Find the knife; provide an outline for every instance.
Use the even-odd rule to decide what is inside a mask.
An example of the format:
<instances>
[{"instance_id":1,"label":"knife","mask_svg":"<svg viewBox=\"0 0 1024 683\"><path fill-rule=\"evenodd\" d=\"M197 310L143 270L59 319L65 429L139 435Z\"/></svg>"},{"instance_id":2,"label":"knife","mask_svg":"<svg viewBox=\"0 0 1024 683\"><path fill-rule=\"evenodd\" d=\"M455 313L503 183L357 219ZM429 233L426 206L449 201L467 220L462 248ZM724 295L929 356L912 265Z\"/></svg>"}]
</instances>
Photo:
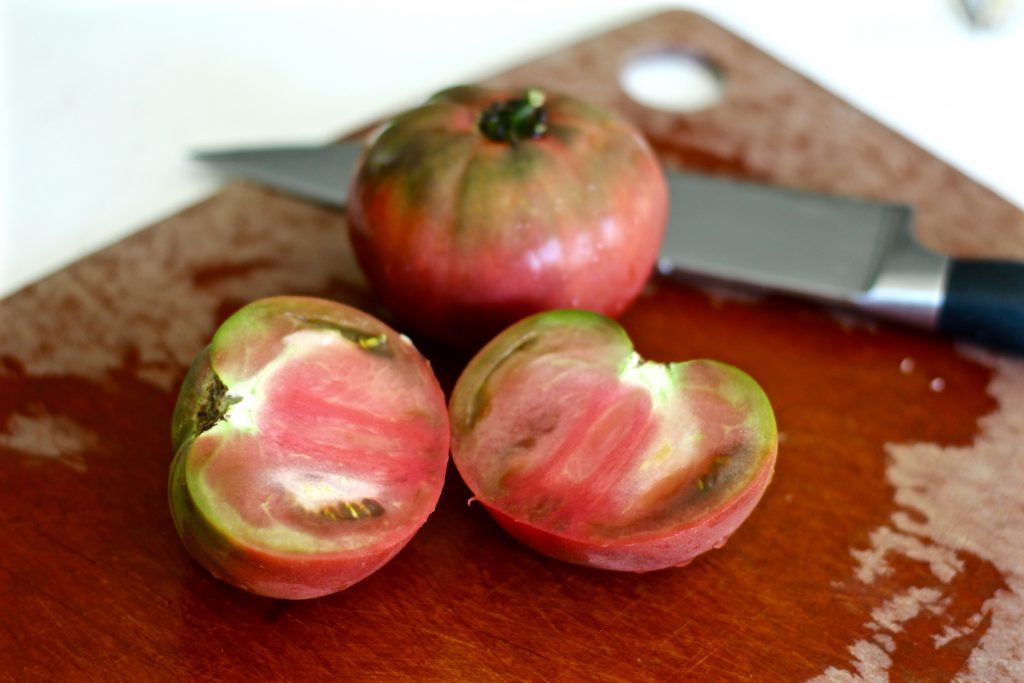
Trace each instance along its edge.
<instances>
[{"instance_id":1,"label":"knife","mask_svg":"<svg viewBox=\"0 0 1024 683\"><path fill-rule=\"evenodd\" d=\"M1024 355L1024 262L955 259L925 249L915 240L912 230L913 212L909 205L814 193L666 169L670 198L670 219L657 268L663 273L696 276L745 284L828 303L850 306L878 316ZM198 152L193 157L233 175L248 178L319 203L337 207L344 206L351 175L363 147L361 141L317 146L277 147Z\"/></svg>"}]
</instances>

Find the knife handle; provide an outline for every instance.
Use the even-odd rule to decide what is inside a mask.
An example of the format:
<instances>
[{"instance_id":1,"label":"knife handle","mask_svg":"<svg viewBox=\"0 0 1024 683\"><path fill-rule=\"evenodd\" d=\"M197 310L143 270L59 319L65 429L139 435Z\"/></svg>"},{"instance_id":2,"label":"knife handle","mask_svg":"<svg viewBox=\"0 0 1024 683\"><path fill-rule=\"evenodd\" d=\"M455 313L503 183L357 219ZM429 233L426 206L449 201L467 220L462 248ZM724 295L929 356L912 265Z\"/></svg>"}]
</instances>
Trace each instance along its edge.
<instances>
[{"instance_id":1,"label":"knife handle","mask_svg":"<svg viewBox=\"0 0 1024 683\"><path fill-rule=\"evenodd\" d=\"M950 260L945 297L938 319L938 329L952 335L1024 356L1024 262L979 260L955 260Z\"/></svg>"}]
</instances>

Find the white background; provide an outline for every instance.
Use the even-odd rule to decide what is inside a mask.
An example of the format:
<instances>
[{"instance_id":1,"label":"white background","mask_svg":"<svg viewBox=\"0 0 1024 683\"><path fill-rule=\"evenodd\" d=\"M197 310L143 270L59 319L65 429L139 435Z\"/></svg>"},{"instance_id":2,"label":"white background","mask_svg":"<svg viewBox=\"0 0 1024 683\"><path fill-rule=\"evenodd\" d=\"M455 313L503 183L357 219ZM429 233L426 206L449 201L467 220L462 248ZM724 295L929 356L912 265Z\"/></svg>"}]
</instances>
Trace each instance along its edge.
<instances>
[{"instance_id":1,"label":"white background","mask_svg":"<svg viewBox=\"0 0 1024 683\"><path fill-rule=\"evenodd\" d=\"M6 294L214 191L221 181L212 172L187 160L187 151L196 147L327 140L380 115L412 105L439 88L480 78L672 4L605 0L526 0L329 2L309 0L77 0L0 0L0 152L0 295ZM1023 207L1024 195L1024 8L1013 2L1007 22L995 32L971 29L954 0L711 0L685 3L743 36Z\"/></svg>"}]
</instances>

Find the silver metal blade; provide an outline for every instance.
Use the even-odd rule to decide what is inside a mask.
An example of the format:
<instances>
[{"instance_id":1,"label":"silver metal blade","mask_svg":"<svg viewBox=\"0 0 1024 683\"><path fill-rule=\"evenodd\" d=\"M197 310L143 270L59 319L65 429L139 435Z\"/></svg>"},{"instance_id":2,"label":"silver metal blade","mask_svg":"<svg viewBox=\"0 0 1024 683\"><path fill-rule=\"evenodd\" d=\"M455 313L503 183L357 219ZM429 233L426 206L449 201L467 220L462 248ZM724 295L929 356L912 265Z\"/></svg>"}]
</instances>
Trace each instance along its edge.
<instances>
[{"instance_id":1,"label":"silver metal blade","mask_svg":"<svg viewBox=\"0 0 1024 683\"><path fill-rule=\"evenodd\" d=\"M671 215L658 269L748 284L820 300L856 306L876 314L925 327L933 327L943 300L948 258L922 248L912 234L913 210L905 204L871 201L671 171L667 175L670 192Z\"/></svg>"},{"instance_id":2,"label":"silver metal blade","mask_svg":"<svg viewBox=\"0 0 1024 683\"><path fill-rule=\"evenodd\" d=\"M318 202L337 207L344 206L354 165L362 149L360 142L327 145L255 148L242 150L202 151L193 154L194 159L212 164L229 175L255 180L274 188Z\"/></svg>"},{"instance_id":3,"label":"silver metal blade","mask_svg":"<svg viewBox=\"0 0 1024 683\"><path fill-rule=\"evenodd\" d=\"M871 285L880 257L884 252L893 230L909 222L909 210L905 206L856 200L685 173L671 173L668 177L670 191L671 223L662 247L662 255L673 267L729 280L753 280L776 288L801 291L805 289L833 296L845 296L866 290Z\"/></svg>"},{"instance_id":4,"label":"silver metal blade","mask_svg":"<svg viewBox=\"0 0 1024 683\"><path fill-rule=\"evenodd\" d=\"M696 275L772 289L824 301L853 305L906 322L932 328L942 303L948 259L923 249L911 235L912 211L907 205L854 199L667 170L671 213L659 263L660 271ZM276 147L246 150L196 153L195 158L214 164L228 172L328 205L341 206L345 201L354 164L361 151L361 142L305 147Z\"/></svg>"}]
</instances>

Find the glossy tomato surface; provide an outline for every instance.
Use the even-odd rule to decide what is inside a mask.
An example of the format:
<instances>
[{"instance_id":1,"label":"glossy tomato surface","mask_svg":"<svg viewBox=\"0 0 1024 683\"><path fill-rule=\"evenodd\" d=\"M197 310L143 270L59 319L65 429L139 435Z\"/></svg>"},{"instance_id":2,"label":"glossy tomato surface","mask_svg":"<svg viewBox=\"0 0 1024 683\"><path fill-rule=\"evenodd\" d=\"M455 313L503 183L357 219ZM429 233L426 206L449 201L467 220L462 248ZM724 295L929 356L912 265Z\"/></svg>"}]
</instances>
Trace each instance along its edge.
<instances>
[{"instance_id":1,"label":"glossy tomato surface","mask_svg":"<svg viewBox=\"0 0 1024 683\"><path fill-rule=\"evenodd\" d=\"M543 553L562 560L607 569L643 572L679 565L710 549L721 545L752 511L772 478L777 446L776 423L767 397L753 379L733 366L707 360L662 364L641 359L625 332L614 320L593 313L571 310L549 312L527 318L506 330L478 353L459 378L449 403L454 461L465 482L498 522L516 538Z\"/></svg>"},{"instance_id":2,"label":"glossy tomato surface","mask_svg":"<svg viewBox=\"0 0 1024 683\"><path fill-rule=\"evenodd\" d=\"M401 549L432 512L441 492L448 455L449 429L444 396L427 362L407 339L368 314L334 302L304 297L275 297L248 304L228 319L194 362L184 382L174 414L173 443L176 453L170 473L169 494L174 523L188 551L217 577L255 593L280 598L309 598L341 590L373 573Z\"/></svg>"},{"instance_id":3,"label":"glossy tomato surface","mask_svg":"<svg viewBox=\"0 0 1024 683\"><path fill-rule=\"evenodd\" d=\"M468 86L446 90L390 122L369 147L358 165L349 194L348 217L350 233L359 261L378 295L412 328L441 340L476 348L506 326L530 313L556 308L582 308L616 316L635 298L652 270L666 226L668 201L665 178L657 159L639 131L614 114L567 95L535 91L501 91Z\"/></svg>"}]
</instances>

